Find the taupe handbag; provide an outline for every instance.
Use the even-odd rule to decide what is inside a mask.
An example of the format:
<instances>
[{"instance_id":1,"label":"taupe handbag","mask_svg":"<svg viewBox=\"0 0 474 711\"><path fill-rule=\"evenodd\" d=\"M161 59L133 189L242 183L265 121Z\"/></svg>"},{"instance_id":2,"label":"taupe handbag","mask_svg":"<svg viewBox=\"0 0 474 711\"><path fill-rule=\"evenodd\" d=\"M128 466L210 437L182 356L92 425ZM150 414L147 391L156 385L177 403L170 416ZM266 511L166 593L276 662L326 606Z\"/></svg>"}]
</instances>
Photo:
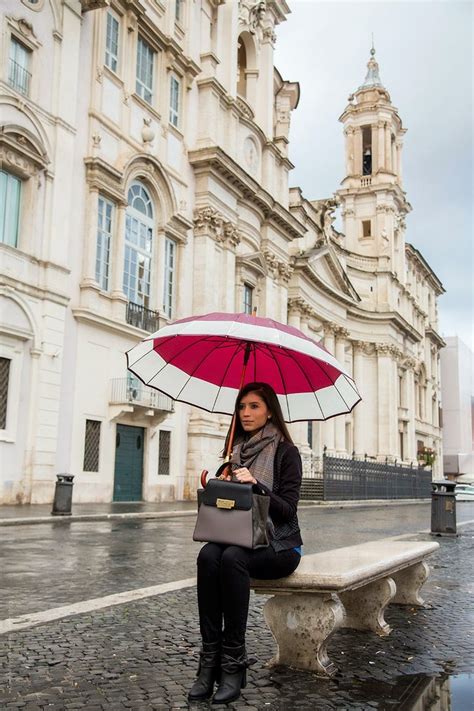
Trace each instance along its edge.
<instances>
[{"instance_id":1,"label":"taupe handbag","mask_svg":"<svg viewBox=\"0 0 474 711\"><path fill-rule=\"evenodd\" d=\"M193 537L194 541L213 542L228 545L236 545L246 548L254 549L269 546L269 511L270 497L261 493L257 493L254 485L213 478L207 482L206 487L198 490L198 514ZM216 474L216 478L221 470L228 465L223 465Z\"/></svg>"}]
</instances>

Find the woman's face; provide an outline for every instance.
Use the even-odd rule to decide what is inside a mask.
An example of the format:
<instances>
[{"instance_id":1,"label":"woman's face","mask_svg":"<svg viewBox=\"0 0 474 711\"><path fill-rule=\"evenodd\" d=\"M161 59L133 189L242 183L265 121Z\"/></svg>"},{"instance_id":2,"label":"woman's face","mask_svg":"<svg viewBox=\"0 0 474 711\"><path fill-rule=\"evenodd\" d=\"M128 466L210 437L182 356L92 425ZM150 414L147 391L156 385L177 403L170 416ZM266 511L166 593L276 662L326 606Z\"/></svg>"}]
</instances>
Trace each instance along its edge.
<instances>
[{"instance_id":1,"label":"woman's face","mask_svg":"<svg viewBox=\"0 0 474 711\"><path fill-rule=\"evenodd\" d=\"M262 428L267 422L271 415L271 413L263 399L257 393L249 392L240 400L239 407L239 414L241 425L245 432L251 434Z\"/></svg>"}]
</instances>

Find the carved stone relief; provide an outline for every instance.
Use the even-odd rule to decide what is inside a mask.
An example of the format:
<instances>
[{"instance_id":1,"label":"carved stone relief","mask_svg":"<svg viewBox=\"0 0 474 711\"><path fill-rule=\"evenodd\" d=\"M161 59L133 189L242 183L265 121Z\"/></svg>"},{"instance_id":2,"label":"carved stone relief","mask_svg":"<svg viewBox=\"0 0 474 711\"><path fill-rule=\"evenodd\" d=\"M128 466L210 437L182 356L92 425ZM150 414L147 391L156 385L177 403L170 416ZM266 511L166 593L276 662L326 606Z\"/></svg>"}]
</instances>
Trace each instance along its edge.
<instances>
[{"instance_id":1,"label":"carved stone relief","mask_svg":"<svg viewBox=\"0 0 474 711\"><path fill-rule=\"evenodd\" d=\"M228 221L214 208L210 206L201 208L195 213L194 222L194 230L196 235L208 235L219 244L229 246L234 249L241 242L241 236L237 228L232 222Z\"/></svg>"}]
</instances>

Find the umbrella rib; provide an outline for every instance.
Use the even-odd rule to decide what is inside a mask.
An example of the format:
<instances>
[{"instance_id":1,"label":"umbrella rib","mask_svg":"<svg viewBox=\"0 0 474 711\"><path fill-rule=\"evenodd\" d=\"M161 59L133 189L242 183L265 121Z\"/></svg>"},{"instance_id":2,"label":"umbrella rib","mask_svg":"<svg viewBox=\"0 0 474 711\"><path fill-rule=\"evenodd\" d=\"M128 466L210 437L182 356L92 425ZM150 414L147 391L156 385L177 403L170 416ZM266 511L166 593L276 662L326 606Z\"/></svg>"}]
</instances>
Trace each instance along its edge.
<instances>
[{"instance_id":1,"label":"umbrella rib","mask_svg":"<svg viewBox=\"0 0 474 711\"><path fill-rule=\"evenodd\" d=\"M155 372L151 378L149 378L148 383L152 380L168 366L173 364L173 360L181 355L188 349L194 347L195 343L187 344L183 349L176 353L168 360L165 363L160 369ZM207 341L217 337L216 336L203 336L201 341ZM231 344L222 344L218 347L230 347ZM176 338L180 336L177 334L171 338Z\"/></svg>"},{"instance_id":2,"label":"umbrella rib","mask_svg":"<svg viewBox=\"0 0 474 711\"><path fill-rule=\"evenodd\" d=\"M337 392L339 396L348 410L350 411L349 405L348 404L336 385L336 383L330 376L322 366L322 362L318 360L317 363L320 368L322 371L330 381ZM344 375L345 378L345 374L341 373L340 374L340 375Z\"/></svg>"},{"instance_id":3,"label":"umbrella rib","mask_svg":"<svg viewBox=\"0 0 474 711\"><path fill-rule=\"evenodd\" d=\"M323 410L320 403L313 385L307 374L305 370L296 358L292 360L298 367L302 373L311 389L310 391L314 396L320 411L323 416L323 420L324 419L324 415ZM319 366L319 361L318 364Z\"/></svg>"},{"instance_id":4,"label":"umbrella rib","mask_svg":"<svg viewBox=\"0 0 474 711\"><path fill-rule=\"evenodd\" d=\"M214 351L210 351L205 354L201 361L197 364L190 374L188 378L174 399L177 400L189 382L194 376L194 374L201 366L204 362ZM221 343L213 350L218 350L224 347L229 347L233 344L225 343ZM227 335L223 338L229 338ZM206 337L204 340L208 340Z\"/></svg>"},{"instance_id":5,"label":"umbrella rib","mask_svg":"<svg viewBox=\"0 0 474 711\"><path fill-rule=\"evenodd\" d=\"M233 357L234 359L237 354L238 350L242 347L242 344L245 344L245 341L241 341L243 342L238 342L237 346L232 356L229 361L222 378L221 384L219 387L219 389L212 406L212 410L210 411L213 411L221 390L222 386L222 380L223 382L232 363Z\"/></svg>"},{"instance_id":6,"label":"umbrella rib","mask_svg":"<svg viewBox=\"0 0 474 711\"><path fill-rule=\"evenodd\" d=\"M283 387L284 391L284 393L287 405L287 409L290 422L291 421L290 416L290 410L288 400L288 394L286 391L286 387L284 378L279 364L276 358L272 352L268 343L263 344L265 345L270 355L273 359L279 372Z\"/></svg>"}]
</instances>

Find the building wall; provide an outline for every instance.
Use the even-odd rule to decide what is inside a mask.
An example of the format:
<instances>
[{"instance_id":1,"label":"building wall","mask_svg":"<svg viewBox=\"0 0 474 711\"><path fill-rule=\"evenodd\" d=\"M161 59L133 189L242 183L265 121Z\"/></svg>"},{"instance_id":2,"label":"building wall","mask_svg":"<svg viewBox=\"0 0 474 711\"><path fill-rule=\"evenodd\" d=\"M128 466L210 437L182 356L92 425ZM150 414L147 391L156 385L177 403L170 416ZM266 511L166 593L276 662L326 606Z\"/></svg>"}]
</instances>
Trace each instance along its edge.
<instances>
[{"instance_id":1,"label":"building wall","mask_svg":"<svg viewBox=\"0 0 474 711\"><path fill-rule=\"evenodd\" d=\"M473 362L473 354L465 343L459 337L446 337L446 346L441 355L441 373L443 417L443 436L446 474L474 475L474 443L472 423L472 408L473 386L472 378Z\"/></svg>"},{"instance_id":2,"label":"building wall","mask_svg":"<svg viewBox=\"0 0 474 711\"><path fill-rule=\"evenodd\" d=\"M311 457L326 447L330 452L416 461L417 438L440 451L440 432L432 404L438 395L438 353L440 341L436 331L436 300L440 292L439 283L417 250L404 243L399 184L387 174L384 183L364 184L348 149L348 176L343 185L346 235L332 228L334 199L308 201L298 188L288 190L290 117L299 100L299 84L284 80L273 65L275 33L289 11L284 0L268 3L265 11L254 0L182 2L179 20L173 4L144 0L145 13L138 3L45 0L37 6L7 0L2 20L1 53L3 60L0 146L3 169L22 180L22 202L17 246L0 244L0 357L11 361L6 429L0 433L2 465L0 502L51 502L57 472L75 475L74 501L111 501L114 489L117 426L144 427L143 499L155 501L194 497L200 470L217 468L229 419L155 396L127 377L125 352L159 326L175 319L216 310L243 311L246 288L259 314L291 323L326 345L355 377L364 398L352 413L314 426L311 444L305 422L291 427L303 455L306 474L311 472ZM150 295L145 304L131 297L124 284L129 189L137 181L147 192L153 205ZM11 84L8 69L12 32L31 52L31 84L26 94ZM99 199L112 206L107 283L97 276ZM137 51L140 37L154 53L152 97L141 96L136 81ZM84 471L86 420L101 423L97 471ZM166 240L174 240L176 255L172 309L164 309ZM106 66L107 16L118 24L117 66ZM159 469L160 432L172 433L169 475ZM376 238L360 245L357 221L371 214ZM177 126L170 112L171 77L179 80L179 106ZM399 133L402 123L388 102L379 113ZM400 452L399 428L405 429L404 452ZM403 403L398 401L398 378L402 376Z\"/></svg>"}]
</instances>

